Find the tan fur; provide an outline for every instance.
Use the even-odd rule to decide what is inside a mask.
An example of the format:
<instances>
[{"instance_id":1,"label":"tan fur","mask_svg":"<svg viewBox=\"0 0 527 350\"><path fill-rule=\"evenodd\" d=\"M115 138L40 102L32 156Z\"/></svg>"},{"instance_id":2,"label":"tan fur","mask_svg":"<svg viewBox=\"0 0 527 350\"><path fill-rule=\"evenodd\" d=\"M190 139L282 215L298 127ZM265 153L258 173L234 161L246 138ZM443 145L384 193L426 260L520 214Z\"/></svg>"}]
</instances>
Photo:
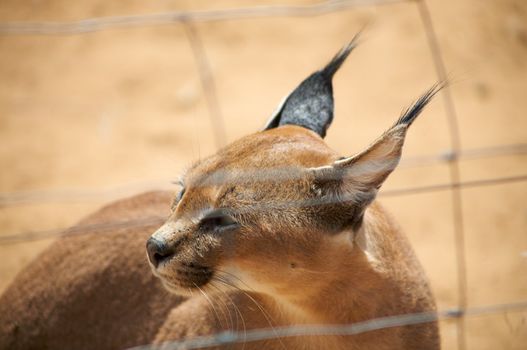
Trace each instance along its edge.
<instances>
[{"instance_id":1,"label":"tan fur","mask_svg":"<svg viewBox=\"0 0 527 350\"><path fill-rule=\"evenodd\" d=\"M172 292L193 295L184 305L172 312L156 338L158 345L167 340L207 334L227 329L239 330L299 324L347 324L385 316L435 310L435 305L423 272L408 243L397 227L378 204L368 206L359 229L349 227L339 231L332 224L345 218L341 210L350 212L361 203L350 203L349 207L323 202L332 195L322 195L313 189L312 170L321 167L326 174L338 156L312 132L297 126L285 126L241 139L209 158L195 165L185 176L186 191L166 225L152 236L158 240L178 244L174 257L152 270ZM439 343L436 323L377 331L354 337L311 336L265 341L265 349L338 349L439 349ZM351 170L353 183L341 185L343 191L364 191L371 181L374 192L396 165L405 133L388 133L358 158L373 159L386 167L378 166L364 178L364 171L357 177ZM230 208L241 226L232 232L213 233L200 231L199 220L211 208ZM215 272L211 280L204 282L186 269L189 264L208 267ZM235 348L262 349L262 343L237 344ZM200 322L187 322L190 315L200 315ZM394 144L382 151L379 142ZM309 196L320 196L319 203ZM355 156L353 163L359 162Z\"/></svg>"},{"instance_id":2,"label":"tan fur","mask_svg":"<svg viewBox=\"0 0 527 350\"><path fill-rule=\"evenodd\" d=\"M242 138L210 157L195 164L184 177L186 191L163 226L152 237L174 247L175 254L152 269L168 290L185 297L168 296L151 277L144 256L144 242L151 227L142 227L101 235L76 236L59 241L18 277L0 301L0 313L5 316L0 323L0 348L120 348L152 342L162 345L169 341L210 334L223 330L243 331L250 329L300 324L347 324L385 316L435 310L435 304L425 276L407 241L393 221L377 203L370 204L379 186L396 164L388 157L399 157L404 133L396 140L383 137L394 144L387 153L376 143L365 153L345 163L314 133L298 126L284 126ZM355 336L308 336L225 345L229 349L439 349L437 323L380 330ZM165 193L156 193L115 204L92 217L92 223L116 218L163 214L167 200ZM210 210L226 208L239 225L229 230L203 229L203 221ZM359 165L365 170L372 157L378 160L372 171L354 173L352 166ZM376 152L387 159L377 159ZM124 292L115 298L112 293Z\"/></svg>"}]
</instances>

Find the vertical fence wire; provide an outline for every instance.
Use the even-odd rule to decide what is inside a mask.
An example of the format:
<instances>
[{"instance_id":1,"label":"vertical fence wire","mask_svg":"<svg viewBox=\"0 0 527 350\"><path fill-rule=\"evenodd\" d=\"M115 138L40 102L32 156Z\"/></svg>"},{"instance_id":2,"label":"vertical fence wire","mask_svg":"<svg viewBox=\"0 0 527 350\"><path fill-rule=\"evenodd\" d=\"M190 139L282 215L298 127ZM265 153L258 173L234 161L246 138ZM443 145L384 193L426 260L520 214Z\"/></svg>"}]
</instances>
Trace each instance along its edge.
<instances>
[{"instance_id":1,"label":"vertical fence wire","mask_svg":"<svg viewBox=\"0 0 527 350\"><path fill-rule=\"evenodd\" d=\"M443 92L442 96L447 119L450 137L451 151L451 156L449 160L449 171L451 187L451 197L453 221L453 230L455 242L457 276L458 298L458 309L463 313L467 306L467 287L465 243L462 188L453 185L460 182L460 169L458 155L461 149L461 136L459 130L458 117L450 90L448 86ZM419 0L417 4L421 20L423 24L427 38L428 45L431 51L436 72L440 81L447 82L448 78L442 52L435 28L432 20L430 10L425 0ZM463 316L456 319L457 323L457 333L458 350L466 350L466 343L465 320Z\"/></svg>"},{"instance_id":2,"label":"vertical fence wire","mask_svg":"<svg viewBox=\"0 0 527 350\"><path fill-rule=\"evenodd\" d=\"M188 21L184 21L183 24L189 44L192 50L197 67L203 91L206 101L208 112L213 130L216 149L223 147L226 143L226 136L225 125L218 98L216 84L204 45L194 24Z\"/></svg>"}]
</instances>

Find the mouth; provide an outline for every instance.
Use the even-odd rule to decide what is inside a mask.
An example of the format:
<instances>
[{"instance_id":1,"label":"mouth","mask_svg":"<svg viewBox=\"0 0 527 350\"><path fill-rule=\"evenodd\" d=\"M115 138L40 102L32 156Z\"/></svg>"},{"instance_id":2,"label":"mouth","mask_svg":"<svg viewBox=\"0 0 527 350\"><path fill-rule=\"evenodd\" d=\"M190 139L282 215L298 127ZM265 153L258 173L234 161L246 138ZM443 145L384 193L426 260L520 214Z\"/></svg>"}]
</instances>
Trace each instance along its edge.
<instances>
[{"instance_id":1,"label":"mouth","mask_svg":"<svg viewBox=\"0 0 527 350\"><path fill-rule=\"evenodd\" d=\"M192 290L201 288L208 284L212 279L215 271L210 267L199 265L192 263L180 263L174 267L164 266L161 269L157 268L154 272L156 277L160 278L164 286L171 292L177 294L188 295Z\"/></svg>"}]
</instances>

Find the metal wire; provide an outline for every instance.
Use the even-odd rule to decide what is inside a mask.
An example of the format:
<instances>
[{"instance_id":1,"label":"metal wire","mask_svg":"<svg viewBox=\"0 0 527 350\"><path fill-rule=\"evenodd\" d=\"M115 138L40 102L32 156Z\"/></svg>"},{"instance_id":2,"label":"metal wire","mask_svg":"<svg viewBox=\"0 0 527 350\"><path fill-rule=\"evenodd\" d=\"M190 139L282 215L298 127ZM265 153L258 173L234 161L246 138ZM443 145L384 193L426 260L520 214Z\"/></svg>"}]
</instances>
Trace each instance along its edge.
<instances>
[{"instance_id":1,"label":"metal wire","mask_svg":"<svg viewBox=\"0 0 527 350\"><path fill-rule=\"evenodd\" d=\"M434 155L416 156L403 158L399 167L418 167L451 162L454 157L459 161L467 161L477 159L494 157L509 156L522 155L527 154L527 144L520 143L518 144L502 145L490 147L486 147L471 149L464 149L455 154L451 150Z\"/></svg>"},{"instance_id":2,"label":"metal wire","mask_svg":"<svg viewBox=\"0 0 527 350\"><path fill-rule=\"evenodd\" d=\"M149 217L140 220L109 222L97 224L83 225L75 226L70 229L60 229L17 233L0 235L0 245L5 245L55 237L70 237L74 235L97 234L113 229L135 227L139 225L147 225L155 223L161 224L164 218L156 217ZM463 182L464 183L450 183L427 186L402 188L380 192L380 196L392 197L425 193L448 190L455 188L470 188L502 184L521 182L527 181L527 174L513 177L505 177ZM324 200L320 200L290 201L282 203L273 203L272 205L262 204L246 208L247 211L262 210L274 210L278 207L282 209L290 207L300 207L313 206L331 203L333 201L343 201L347 199L343 194L338 199ZM272 178L277 176L271 174Z\"/></svg>"},{"instance_id":3,"label":"metal wire","mask_svg":"<svg viewBox=\"0 0 527 350\"><path fill-rule=\"evenodd\" d=\"M13 206L43 204L53 202L75 202L99 200L106 200L129 196L141 192L173 188L171 179L164 179L162 180L141 182L137 183L106 188L92 189L94 188L29 191L24 191L8 193L0 193L0 208ZM461 161L493 157L523 155L527 154L527 144L513 144L509 145L463 150L456 158ZM448 152L431 155L408 157L403 158L399 167L404 168L420 167L438 164L448 163L453 156L449 150Z\"/></svg>"},{"instance_id":4,"label":"metal wire","mask_svg":"<svg viewBox=\"0 0 527 350\"><path fill-rule=\"evenodd\" d=\"M514 303L492 305L459 309L452 309L436 312L427 312L407 314L377 318L351 324L335 325L299 325L248 330L243 332L226 331L209 336L205 336L182 340L165 342L159 345L147 345L130 348L129 350L146 350L161 349L165 350L178 349L198 349L240 343L252 342L280 338L306 336L351 336L382 329L422 324L444 320L459 319L469 317L485 316L491 314L511 312L519 312L527 309L527 300Z\"/></svg>"},{"instance_id":5,"label":"metal wire","mask_svg":"<svg viewBox=\"0 0 527 350\"><path fill-rule=\"evenodd\" d=\"M42 204L60 202L74 202L98 200L106 200L119 198L132 195L141 192L167 189L171 188L172 179L163 179L165 180L148 181L106 188L97 188L99 189L90 188L51 190L21 191L17 192L5 193L0 194L0 208L13 206Z\"/></svg>"},{"instance_id":6,"label":"metal wire","mask_svg":"<svg viewBox=\"0 0 527 350\"><path fill-rule=\"evenodd\" d=\"M0 34L15 35L52 35L59 34L66 35L100 31L114 28L139 27L179 23L221 21L265 17L292 17L315 16L362 6L382 5L407 2L412 0L329 0L307 5L289 6L285 5L269 6L258 6L205 11L177 11L144 15L118 16L91 18L77 21L55 22L8 22L0 23Z\"/></svg>"},{"instance_id":7,"label":"metal wire","mask_svg":"<svg viewBox=\"0 0 527 350\"><path fill-rule=\"evenodd\" d=\"M4 235L0 236L0 245L5 245L52 238L66 238L80 235L99 234L121 229L142 227L162 224L166 218L157 216L152 216L150 217L134 220L128 220L107 222L92 224L82 224L69 228L35 231L30 231L21 233Z\"/></svg>"},{"instance_id":8,"label":"metal wire","mask_svg":"<svg viewBox=\"0 0 527 350\"><path fill-rule=\"evenodd\" d=\"M213 127L216 148L222 148L226 143L225 123L221 111L217 95L217 91L215 82L205 50L198 32L190 22L185 22L184 26L186 31L188 40L194 54L197 65L202 86L207 103L211 124Z\"/></svg>"},{"instance_id":9,"label":"metal wire","mask_svg":"<svg viewBox=\"0 0 527 350\"><path fill-rule=\"evenodd\" d=\"M467 288L466 265L463 208L463 200L462 193L459 187L453 185L460 182L460 168L457 156L461 149L461 138L458 123L458 117L449 87L442 92L451 142L452 156L449 164L450 178L452 185L451 196L452 194L452 211L454 227L454 232L457 267L458 287L458 307L463 311L467 305ZM446 82L448 79L441 49L433 23L429 9L425 0L421 0L416 2L432 54L433 60L437 75L440 81ZM457 322L458 338L458 350L465 350L466 346L465 323L463 318L459 318Z\"/></svg>"}]
</instances>

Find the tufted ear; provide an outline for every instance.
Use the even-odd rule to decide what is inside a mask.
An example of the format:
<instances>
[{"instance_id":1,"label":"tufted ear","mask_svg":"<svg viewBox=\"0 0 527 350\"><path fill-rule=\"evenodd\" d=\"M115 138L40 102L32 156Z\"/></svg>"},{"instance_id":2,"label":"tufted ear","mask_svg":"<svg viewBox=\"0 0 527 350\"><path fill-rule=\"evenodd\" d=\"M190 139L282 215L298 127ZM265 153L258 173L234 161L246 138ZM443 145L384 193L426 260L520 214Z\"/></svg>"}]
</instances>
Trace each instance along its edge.
<instances>
[{"instance_id":1,"label":"tufted ear","mask_svg":"<svg viewBox=\"0 0 527 350\"><path fill-rule=\"evenodd\" d=\"M352 221L353 225L361 222L363 213L366 208L373 200L382 184L399 163L406 134L409 127L436 93L445 85L437 84L420 97L411 107L406 110L393 126L365 150L351 157L341 159L328 166L308 169L313 173L314 186L319 194L324 197L323 202L347 202L353 205Z\"/></svg>"},{"instance_id":2,"label":"tufted ear","mask_svg":"<svg viewBox=\"0 0 527 350\"><path fill-rule=\"evenodd\" d=\"M322 137L325 137L326 131L333 119L334 106L332 82L332 78L336 71L338 70L349 54L357 45L358 33L348 45L347 45L322 69L312 74L306 79L284 99L267 123L263 130L271 129L283 125L298 125L314 131Z\"/></svg>"}]
</instances>

